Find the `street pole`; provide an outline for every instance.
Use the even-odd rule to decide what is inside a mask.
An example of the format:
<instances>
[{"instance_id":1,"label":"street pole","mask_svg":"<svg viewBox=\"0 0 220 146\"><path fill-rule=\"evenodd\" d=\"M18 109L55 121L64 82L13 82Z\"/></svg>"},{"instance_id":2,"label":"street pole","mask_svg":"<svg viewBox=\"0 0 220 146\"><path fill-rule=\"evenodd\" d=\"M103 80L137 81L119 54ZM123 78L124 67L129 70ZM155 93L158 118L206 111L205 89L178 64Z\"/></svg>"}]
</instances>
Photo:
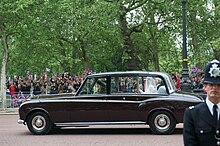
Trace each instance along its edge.
<instances>
[{"instance_id":1,"label":"street pole","mask_svg":"<svg viewBox=\"0 0 220 146\"><path fill-rule=\"evenodd\" d=\"M186 0L182 0L182 33L183 41L182 45L183 45L182 51L183 63L182 78L181 83L181 90L184 91L191 92L191 82L189 78L188 70L188 66L187 51L187 46L186 37L187 39L186 30Z\"/></svg>"}]
</instances>

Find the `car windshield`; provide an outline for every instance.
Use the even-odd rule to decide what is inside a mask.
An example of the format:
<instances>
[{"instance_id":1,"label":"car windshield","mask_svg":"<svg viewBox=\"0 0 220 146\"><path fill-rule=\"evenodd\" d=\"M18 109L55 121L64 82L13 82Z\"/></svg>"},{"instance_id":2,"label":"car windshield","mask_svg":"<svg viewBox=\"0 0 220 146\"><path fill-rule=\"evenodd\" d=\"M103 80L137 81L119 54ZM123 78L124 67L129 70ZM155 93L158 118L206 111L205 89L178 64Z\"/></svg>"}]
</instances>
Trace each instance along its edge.
<instances>
[{"instance_id":1,"label":"car windshield","mask_svg":"<svg viewBox=\"0 0 220 146\"><path fill-rule=\"evenodd\" d=\"M169 92L170 93L174 92L176 89L175 85L170 75L168 74L167 73L165 77L164 75L165 82L166 81Z\"/></svg>"}]
</instances>

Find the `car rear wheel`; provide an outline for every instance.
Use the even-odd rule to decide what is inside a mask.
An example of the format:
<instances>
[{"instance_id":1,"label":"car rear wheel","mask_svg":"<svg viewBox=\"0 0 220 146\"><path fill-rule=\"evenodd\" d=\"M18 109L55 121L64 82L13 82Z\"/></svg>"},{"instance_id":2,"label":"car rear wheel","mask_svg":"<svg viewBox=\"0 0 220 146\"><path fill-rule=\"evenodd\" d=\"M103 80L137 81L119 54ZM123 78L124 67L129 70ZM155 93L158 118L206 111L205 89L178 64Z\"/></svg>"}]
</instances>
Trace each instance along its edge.
<instances>
[{"instance_id":1,"label":"car rear wheel","mask_svg":"<svg viewBox=\"0 0 220 146\"><path fill-rule=\"evenodd\" d=\"M170 112L164 111L157 111L153 113L150 118L149 125L152 132L156 134L172 134L175 129L176 125L176 121L172 114L168 113Z\"/></svg>"},{"instance_id":2,"label":"car rear wheel","mask_svg":"<svg viewBox=\"0 0 220 146\"><path fill-rule=\"evenodd\" d=\"M43 112L36 112L32 114L28 117L27 121L27 125L30 132L37 135L45 134L49 133L52 127L52 125L49 118L47 114Z\"/></svg>"}]
</instances>

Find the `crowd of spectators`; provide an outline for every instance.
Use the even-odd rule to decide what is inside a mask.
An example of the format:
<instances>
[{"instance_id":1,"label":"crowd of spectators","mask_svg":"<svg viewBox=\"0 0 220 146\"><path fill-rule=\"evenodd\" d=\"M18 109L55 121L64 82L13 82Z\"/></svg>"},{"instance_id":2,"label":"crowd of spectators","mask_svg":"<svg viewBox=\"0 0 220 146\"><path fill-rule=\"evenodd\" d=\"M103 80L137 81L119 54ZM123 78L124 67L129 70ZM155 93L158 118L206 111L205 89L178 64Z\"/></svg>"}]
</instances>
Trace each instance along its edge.
<instances>
[{"instance_id":1,"label":"crowd of spectators","mask_svg":"<svg viewBox=\"0 0 220 146\"><path fill-rule=\"evenodd\" d=\"M14 102L11 102L11 107L13 107L17 106L27 99L30 96L41 94L51 94L70 93L74 93L77 91L81 84L84 79L87 75L95 73L95 71L89 70L84 70L81 74L77 75L70 75L69 72L60 73L55 75L52 75L50 78L47 74L47 72L43 72L42 75L38 76L36 74L32 75L29 74L29 71L27 71L26 76L22 77L22 76L7 77L7 89L10 95L11 95L11 100Z\"/></svg>"},{"instance_id":2,"label":"crowd of spectators","mask_svg":"<svg viewBox=\"0 0 220 146\"><path fill-rule=\"evenodd\" d=\"M204 87L203 86L204 73L203 70L199 69L195 67L193 67L190 69L189 78L189 79L191 83L191 89L194 90L203 90ZM181 83L182 75L179 73L171 73L171 76L175 84L177 90L181 90Z\"/></svg>"}]
</instances>

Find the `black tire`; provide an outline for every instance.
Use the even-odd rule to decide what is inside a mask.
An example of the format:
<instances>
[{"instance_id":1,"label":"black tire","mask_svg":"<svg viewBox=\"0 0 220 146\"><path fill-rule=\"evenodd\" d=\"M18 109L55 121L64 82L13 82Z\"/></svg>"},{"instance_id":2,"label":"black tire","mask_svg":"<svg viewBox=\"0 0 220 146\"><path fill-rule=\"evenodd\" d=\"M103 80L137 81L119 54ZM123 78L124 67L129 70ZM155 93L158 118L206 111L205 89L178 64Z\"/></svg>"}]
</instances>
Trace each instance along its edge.
<instances>
[{"instance_id":1,"label":"black tire","mask_svg":"<svg viewBox=\"0 0 220 146\"><path fill-rule=\"evenodd\" d=\"M49 118L47 114L43 112L36 112L32 114L28 117L27 121L27 125L30 132L36 135L43 135L49 133L52 127L52 125Z\"/></svg>"},{"instance_id":2,"label":"black tire","mask_svg":"<svg viewBox=\"0 0 220 146\"><path fill-rule=\"evenodd\" d=\"M161 134L159 135L166 134L172 134L174 132L176 125L176 121L172 114L168 113L170 112L164 111L157 111L155 112L151 115L149 120L149 124L151 131L155 134Z\"/></svg>"}]
</instances>

